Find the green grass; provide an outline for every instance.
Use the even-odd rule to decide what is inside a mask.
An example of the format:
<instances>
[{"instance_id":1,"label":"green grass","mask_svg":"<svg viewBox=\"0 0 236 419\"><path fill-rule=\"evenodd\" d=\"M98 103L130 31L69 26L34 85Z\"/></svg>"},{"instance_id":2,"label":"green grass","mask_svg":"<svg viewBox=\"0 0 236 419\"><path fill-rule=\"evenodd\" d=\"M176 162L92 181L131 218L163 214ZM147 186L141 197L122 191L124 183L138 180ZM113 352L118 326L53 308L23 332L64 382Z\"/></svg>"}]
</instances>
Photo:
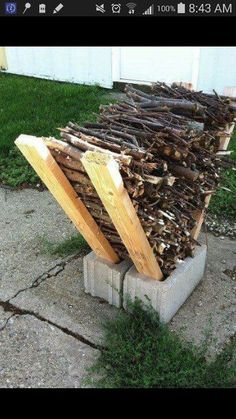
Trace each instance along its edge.
<instances>
[{"instance_id":1,"label":"green grass","mask_svg":"<svg viewBox=\"0 0 236 419\"><path fill-rule=\"evenodd\" d=\"M104 324L105 338L104 345L106 349L102 351L96 363L90 371L95 378L91 379L96 387L113 388L192 388L201 387L205 388L226 387L236 387L236 368L235 363L236 347L235 340L231 342L215 360L207 361L204 356L206 349L206 344L199 349L181 339L178 335L170 331L168 326L161 324L156 313L151 309L144 310L137 300L134 304L129 303L129 312L120 312L115 320L109 320Z\"/></svg>"},{"instance_id":2,"label":"green grass","mask_svg":"<svg viewBox=\"0 0 236 419\"><path fill-rule=\"evenodd\" d=\"M17 186L25 182L32 184L36 183L38 179L33 170L14 145L14 141L21 133L39 136L54 136L59 138L57 127L65 126L69 120L75 121L82 125L85 121L94 121L95 117L94 112L98 112L100 103L107 103L107 90L101 88L97 86L88 86L57 82L21 76L18 76L0 73L0 182L13 186Z\"/></svg>"},{"instance_id":3,"label":"green grass","mask_svg":"<svg viewBox=\"0 0 236 419\"><path fill-rule=\"evenodd\" d=\"M27 162L21 153L14 148L8 152L8 156L2 156L0 153L0 183L3 183L12 187L16 187L25 183L32 185L35 185L40 180L35 172Z\"/></svg>"},{"instance_id":4,"label":"green grass","mask_svg":"<svg viewBox=\"0 0 236 419\"><path fill-rule=\"evenodd\" d=\"M90 251L90 247L89 246L82 236L78 234L79 235L75 235L70 238L65 240L59 244L55 243L53 243L44 238L41 239L42 246L44 254L45 253L51 255L56 255L62 257L68 256L79 252L84 254Z\"/></svg>"},{"instance_id":5,"label":"green grass","mask_svg":"<svg viewBox=\"0 0 236 419\"><path fill-rule=\"evenodd\" d=\"M229 170L224 170L223 174L223 178L221 184L221 186L228 188L231 191L227 191L224 189L219 188L212 198L210 202L209 208L210 212L222 218L230 218L235 219L236 215L236 171L231 169ZM231 157L236 163L236 130L230 142L229 149L233 151Z\"/></svg>"}]
</instances>

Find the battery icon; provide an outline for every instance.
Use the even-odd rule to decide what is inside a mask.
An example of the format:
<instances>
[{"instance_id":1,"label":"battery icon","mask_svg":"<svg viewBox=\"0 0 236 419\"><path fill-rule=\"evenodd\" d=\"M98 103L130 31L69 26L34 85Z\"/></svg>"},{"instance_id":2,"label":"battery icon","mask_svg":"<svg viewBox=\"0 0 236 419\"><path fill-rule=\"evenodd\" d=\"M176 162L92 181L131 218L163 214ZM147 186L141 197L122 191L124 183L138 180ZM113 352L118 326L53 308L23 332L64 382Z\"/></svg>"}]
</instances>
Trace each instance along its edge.
<instances>
[{"instance_id":1,"label":"battery icon","mask_svg":"<svg viewBox=\"0 0 236 419\"><path fill-rule=\"evenodd\" d=\"M185 4L181 2L182 3L178 3L177 6L177 13L182 14L186 13L185 12Z\"/></svg>"}]
</instances>

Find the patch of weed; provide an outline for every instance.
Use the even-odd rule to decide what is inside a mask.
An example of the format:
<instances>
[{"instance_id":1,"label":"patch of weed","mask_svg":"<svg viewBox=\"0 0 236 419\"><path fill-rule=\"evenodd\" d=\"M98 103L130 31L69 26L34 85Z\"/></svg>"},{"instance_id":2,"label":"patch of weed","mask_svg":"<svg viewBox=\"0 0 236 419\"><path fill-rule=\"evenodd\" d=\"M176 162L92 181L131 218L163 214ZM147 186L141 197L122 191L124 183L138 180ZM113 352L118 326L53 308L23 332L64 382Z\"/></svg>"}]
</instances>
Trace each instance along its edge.
<instances>
[{"instance_id":1,"label":"patch of weed","mask_svg":"<svg viewBox=\"0 0 236 419\"><path fill-rule=\"evenodd\" d=\"M200 349L191 344L186 342L175 333L170 330L167 325L160 323L158 316L154 310L149 307L143 308L141 302L137 301L133 304L129 303L129 311L119 313L116 319L106 321L104 325L105 338L104 343L105 349L101 353L91 372L98 377L95 381L96 387L125 388L161 388L232 387L236 387L236 368L235 363L236 347L235 340L230 343L215 360L207 361L205 357L205 346Z\"/></svg>"},{"instance_id":2,"label":"patch of weed","mask_svg":"<svg viewBox=\"0 0 236 419\"><path fill-rule=\"evenodd\" d=\"M89 252L90 248L89 246L82 236L78 234L71 237L58 244L57 243L53 243L44 238L42 239L41 240L43 248L44 253L46 253L52 255L56 255L62 257L68 256L77 253L85 254L85 253Z\"/></svg>"},{"instance_id":3,"label":"patch of weed","mask_svg":"<svg viewBox=\"0 0 236 419\"><path fill-rule=\"evenodd\" d=\"M236 171L232 169L222 171L222 177L221 186L229 190L223 189L220 187L212 197L210 202L209 209L210 213L216 214L218 216L228 218L235 219L236 215ZM229 150L232 150L233 152L230 157L236 162L236 130L229 144Z\"/></svg>"}]
</instances>

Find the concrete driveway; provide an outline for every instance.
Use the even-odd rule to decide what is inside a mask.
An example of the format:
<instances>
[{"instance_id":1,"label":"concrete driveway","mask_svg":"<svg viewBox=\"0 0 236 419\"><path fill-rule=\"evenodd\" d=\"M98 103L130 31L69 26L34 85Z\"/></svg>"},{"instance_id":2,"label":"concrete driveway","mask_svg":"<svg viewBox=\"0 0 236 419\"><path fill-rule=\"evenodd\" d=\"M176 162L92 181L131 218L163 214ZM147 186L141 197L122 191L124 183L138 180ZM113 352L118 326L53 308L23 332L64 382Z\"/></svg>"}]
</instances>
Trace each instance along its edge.
<instances>
[{"instance_id":1,"label":"concrete driveway","mask_svg":"<svg viewBox=\"0 0 236 419\"><path fill-rule=\"evenodd\" d=\"M98 354L100 346L103 345L102 322L105 318L113 318L118 311L100 299L91 297L83 292L82 254L57 259L46 252L43 246L43 238L58 244L76 232L73 226L51 195L46 191L40 192L28 189L17 191L0 189L0 206L1 210L0 227L0 387L82 387L87 385L85 380L89 375L88 368L92 365ZM227 238L221 239L208 234L209 249L207 269L204 279L176 315L170 324L170 328L179 332L187 339L200 345L206 334L206 330L210 331L209 352L217 353L236 331L236 283L235 270L236 242Z\"/></svg>"}]
</instances>

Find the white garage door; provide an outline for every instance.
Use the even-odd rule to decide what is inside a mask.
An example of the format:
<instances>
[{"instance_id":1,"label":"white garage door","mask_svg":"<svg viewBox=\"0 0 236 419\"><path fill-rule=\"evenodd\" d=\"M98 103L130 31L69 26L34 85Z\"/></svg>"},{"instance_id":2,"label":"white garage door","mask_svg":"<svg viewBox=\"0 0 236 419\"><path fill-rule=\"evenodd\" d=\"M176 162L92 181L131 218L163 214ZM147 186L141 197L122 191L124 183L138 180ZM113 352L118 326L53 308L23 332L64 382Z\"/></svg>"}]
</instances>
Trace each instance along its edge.
<instances>
[{"instance_id":1,"label":"white garage door","mask_svg":"<svg viewBox=\"0 0 236 419\"><path fill-rule=\"evenodd\" d=\"M162 81L169 83L176 81L180 81L192 83L195 86L197 82L199 61L200 48L194 47L122 47L113 49L113 80L118 81L129 81L134 83Z\"/></svg>"}]
</instances>

